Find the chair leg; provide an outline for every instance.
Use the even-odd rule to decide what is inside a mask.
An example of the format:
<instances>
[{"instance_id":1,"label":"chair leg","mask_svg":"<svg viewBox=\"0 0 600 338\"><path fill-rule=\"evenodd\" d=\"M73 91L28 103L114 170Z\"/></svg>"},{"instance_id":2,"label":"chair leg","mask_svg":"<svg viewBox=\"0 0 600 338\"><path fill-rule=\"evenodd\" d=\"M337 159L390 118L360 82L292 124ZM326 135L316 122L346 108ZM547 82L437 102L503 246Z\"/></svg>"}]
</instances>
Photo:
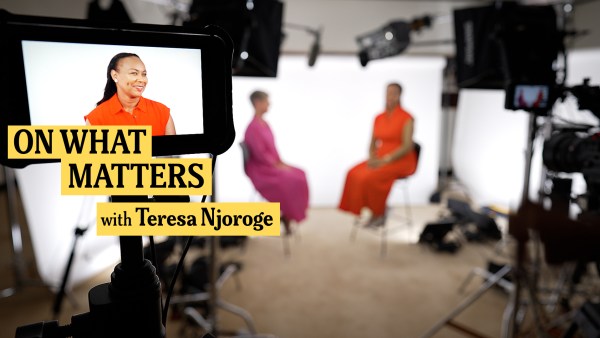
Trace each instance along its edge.
<instances>
[{"instance_id":1,"label":"chair leg","mask_svg":"<svg viewBox=\"0 0 600 338\"><path fill-rule=\"evenodd\" d=\"M405 209L407 221L408 226L412 226L412 220L413 222L412 215L411 207L410 203L408 182L405 182L404 192L405 194Z\"/></svg>"},{"instance_id":2,"label":"chair leg","mask_svg":"<svg viewBox=\"0 0 600 338\"><path fill-rule=\"evenodd\" d=\"M385 258L386 258L387 252L387 224L384 224L383 227L381 237L381 249L380 254L382 259Z\"/></svg>"},{"instance_id":3,"label":"chair leg","mask_svg":"<svg viewBox=\"0 0 600 338\"><path fill-rule=\"evenodd\" d=\"M291 230L291 226L290 221L286 218L282 216L281 219L281 223L283 224L284 228L284 233L282 237L282 241L284 253L284 257L289 258L290 256L290 238L292 235Z\"/></svg>"},{"instance_id":4,"label":"chair leg","mask_svg":"<svg viewBox=\"0 0 600 338\"><path fill-rule=\"evenodd\" d=\"M284 235L282 239L284 254L285 258L289 258L291 254L290 250L289 235Z\"/></svg>"},{"instance_id":5,"label":"chair leg","mask_svg":"<svg viewBox=\"0 0 600 338\"><path fill-rule=\"evenodd\" d=\"M359 218L357 217L353 223L352 228L350 235L350 241L354 242L356 239L356 237L359 225Z\"/></svg>"}]
</instances>

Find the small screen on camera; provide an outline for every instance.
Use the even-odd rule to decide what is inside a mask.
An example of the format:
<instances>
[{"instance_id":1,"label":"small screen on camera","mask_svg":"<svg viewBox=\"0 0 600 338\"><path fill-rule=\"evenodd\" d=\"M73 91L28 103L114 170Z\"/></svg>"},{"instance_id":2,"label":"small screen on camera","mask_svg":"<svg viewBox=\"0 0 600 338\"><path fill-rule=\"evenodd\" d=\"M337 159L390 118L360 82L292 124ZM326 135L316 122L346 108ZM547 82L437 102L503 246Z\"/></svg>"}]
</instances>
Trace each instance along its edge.
<instances>
[{"instance_id":1,"label":"small screen on camera","mask_svg":"<svg viewBox=\"0 0 600 338\"><path fill-rule=\"evenodd\" d=\"M114 83L124 88L121 93L131 89L134 94L159 103L167 107L178 135L187 134L202 134L204 130L202 108L202 68L201 49L113 45L22 40L22 49L30 117L32 125L85 125L85 116L91 112L103 97L107 81L113 80L107 76L107 69L114 56L120 53L129 53L137 55L140 61L129 69L117 69L123 74L121 83Z\"/></svg>"},{"instance_id":2,"label":"small screen on camera","mask_svg":"<svg viewBox=\"0 0 600 338\"><path fill-rule=\"evenodd\" d=\"M548 85L517 84L512 91L512 101L511 99L512 105L506 108L515 109L524 109L522 110L541 109L548 108L549 103L550 89Z\"/></svg>"}]
</instances>

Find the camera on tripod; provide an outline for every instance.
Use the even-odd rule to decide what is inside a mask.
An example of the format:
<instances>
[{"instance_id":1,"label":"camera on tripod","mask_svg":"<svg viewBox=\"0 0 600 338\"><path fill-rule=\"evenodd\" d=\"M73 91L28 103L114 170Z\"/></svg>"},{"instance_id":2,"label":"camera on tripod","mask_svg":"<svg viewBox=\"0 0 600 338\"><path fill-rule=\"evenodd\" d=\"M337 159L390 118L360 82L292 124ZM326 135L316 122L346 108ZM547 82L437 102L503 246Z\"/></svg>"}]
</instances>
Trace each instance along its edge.
<instances>
[{"instance_id":1,"label":"camera on tripod","mask_svg":"<svg viewBox=\"0 0 600 338\"><path fill-rule=\"evenodd\" d=\"M553 207L558 211L568 213L567 207L570 201L571 179L563 178L564 174L581 173L587 186L587 192L575 200L583 213L589 212L600 215L600 134L597 123L593 125L563 123L550 125L552 130L544 142L542 154L543 163L548 171L548 177L553 181L552 188L553 192L549 194L553 202ZM506 92L506 109L523 110L535 114L552 116L552 108L556 100L563 100L570 95L576 99L580 110L589 110L595 117L596 122L600 121L600 86L590 86L589 79L585 78L581 85L569 87L559 84L527 84L509 85Z\"/></svg>"},{"instance_id":2,"label":"camera on tripod","mask_svg":"<svg viewBox=\"0 0 600 338\"><path fill-rule=\"evenodd\" d=\"M600 117L600 87L590 85L589 79L584 79L583 83L573 86L566 86L567 62L566 39L577 34L557 25L557 15L554 6L523 6L508 3L499 8L487 13L494 17L489 32L499 56L498 60L501 67L497 71L502 75L505 93L505 108L511 110L521 110L537 116L545 116L545 122L550 124L550 132L546 136L543 148L543 163L548 170L549 178L556 178L554 186L556 190L551 196L556 196L561 192L568 205L570 187L560 187L559 176L565 173L582 173L588 189L581 204L583 212L600 213L599 194L600 172L600 141L597 128ZM553 107L557 101L563 101L570 96L575 97L579 110L589 110L596 118L595 125L565 124L556 124L553 120Z\"/></svg>"}]
</instances>

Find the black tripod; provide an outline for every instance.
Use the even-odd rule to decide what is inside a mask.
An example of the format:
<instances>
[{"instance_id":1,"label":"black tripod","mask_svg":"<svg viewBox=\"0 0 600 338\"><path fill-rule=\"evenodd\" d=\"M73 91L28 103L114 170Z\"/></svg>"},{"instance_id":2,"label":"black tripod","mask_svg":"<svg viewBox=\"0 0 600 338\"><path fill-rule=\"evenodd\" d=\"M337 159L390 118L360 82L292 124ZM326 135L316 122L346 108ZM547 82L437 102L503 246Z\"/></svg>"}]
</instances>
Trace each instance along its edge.
<instances>
[{"instance_id":1,"label":"black tripod","mask_svg":"<svg viewBox=\"0 0 600 338\"><path fill-rule=\"evenodd\" d=\"M514 264L505 266L500 269L494 274L485 274L485 283L475 292L466 298L446 316L441 319L420 337L423 338L428 338L433 336L442 328L447 325L465 334L475 337L484 337L484 335L464 325L457 323L454 319L461 313L470 306L495 285L504 284L505 277L512 276L514 279L513 285L509 286L511 290L511 298L505 310L502 322L502 327L501 336L504 338L514 337L519 328L518 311L520 305L522 288L526 288L532 296L534 292L533 283L525 280L525 274L523 265L525 258L525 237L528 236L513 232L511 233L517 240L516 258ZM524 181L521 199L523 205L529 202L530 175L533 153L533 146L537 131L536 115L530 113L529 118L527 144L525 156ZM539 318L538 304L533 303L532 306L535 318Z\"/></svg>"}]
</instances>

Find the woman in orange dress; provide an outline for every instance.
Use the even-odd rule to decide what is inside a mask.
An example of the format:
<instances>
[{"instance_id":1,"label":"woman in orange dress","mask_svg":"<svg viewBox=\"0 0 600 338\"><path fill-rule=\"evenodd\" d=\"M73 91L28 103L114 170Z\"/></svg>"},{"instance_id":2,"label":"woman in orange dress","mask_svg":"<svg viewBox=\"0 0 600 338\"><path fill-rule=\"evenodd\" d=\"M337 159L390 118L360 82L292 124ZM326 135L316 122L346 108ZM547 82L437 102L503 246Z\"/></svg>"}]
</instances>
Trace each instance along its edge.
<instances>
[{"instance_id":1,"label":"woman in orange dress","mask_svg":"<svg viewBox=\"0 0 600 338\"><path fill-rule=\"evenodd\" d=\"M406 177L414 173L417 165L417 158L412 139L414 123L413 117L401 107L400 102L402 87L396 83L392 83L387 86L386 99L386 110L375 118L369 152L369 160L359 163L348 172L339 208L358 216L365 207L371 211L371 217L366 226L379 226L384 225L386 201L394 181L399 178Z\"/></svg>"},{"instance_id":2,"label":"woman in orange dress","mask_svg":"<svg viewBox=\"0 0 600 338\"><path fill-rule=\"evenodd\" d=\"M119 53L112 58L107 68L107 78L103 98L97 103L97 107L85 117L86 125L152 125L152 136L172 135L176 134L174 123L169 108L161 103L142 97L148 81L145 65L137 55L132 53Z\"/></svg>"}]
</instances>

